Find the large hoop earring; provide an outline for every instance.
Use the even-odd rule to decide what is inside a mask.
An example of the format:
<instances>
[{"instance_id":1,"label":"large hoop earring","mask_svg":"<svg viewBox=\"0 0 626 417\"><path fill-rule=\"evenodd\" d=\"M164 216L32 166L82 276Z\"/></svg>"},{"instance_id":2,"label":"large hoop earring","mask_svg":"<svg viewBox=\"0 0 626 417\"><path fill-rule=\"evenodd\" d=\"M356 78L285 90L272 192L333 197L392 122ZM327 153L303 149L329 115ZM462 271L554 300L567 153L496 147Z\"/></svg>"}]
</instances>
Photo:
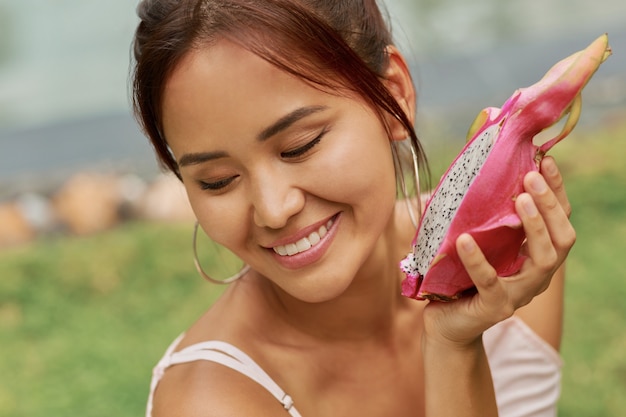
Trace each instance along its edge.
<instances>
[{"instance_id":1,"label":"large hoop earring","mask_svg":"<svg viewBox=\"0 0 626 417\"><path fill-rule=\"evenodd\" d=\"M393 153L399 173L400 183L400 187L407 209L411 221L414 227L417 229L418 225L417 217L411 204L406 182L404 177L403 160L404 158L400 155L400 151L396 142L392 142L392 147ZM418 211L421 213L421 191L419 174L419 170L416 153L409 142L408 147L410 149L411 157L412 167L417 195L416 195Z\"/></svg>"},{"instance_id":2,"label":"large hoop earring","mask_svg":"<svg viewBox=\"0 0 626 417\"><path fill-rule=\"evenodd\" d=\"M417 208L420 218L422 214L422 196L420 180L419 171L418 159L415 150L413 146L409 145L411 153L411 159L412 163L416 194ZM417 230L418 227L418 221L410 207L408 209L410 213L412 223ZM408 199L405 199L409 205Z\"/></svg>"},{"instance_id":3,"label":"large hoop earring","mask_svg":"<svg viewBox=\"0 0 626 417\"><path fill-rule=\"evenodd\" d=\"M249 265L244 265L240 271L236 274L223 280L217 280L207 275L200 264L197 253L197 237L199 224L196 220L194 227L192 243L193 253L193 258L196 269L201 276L208 281L215 284L229 284L237 280L247 273L250 269Z\"/></svg>"}]
</instances>

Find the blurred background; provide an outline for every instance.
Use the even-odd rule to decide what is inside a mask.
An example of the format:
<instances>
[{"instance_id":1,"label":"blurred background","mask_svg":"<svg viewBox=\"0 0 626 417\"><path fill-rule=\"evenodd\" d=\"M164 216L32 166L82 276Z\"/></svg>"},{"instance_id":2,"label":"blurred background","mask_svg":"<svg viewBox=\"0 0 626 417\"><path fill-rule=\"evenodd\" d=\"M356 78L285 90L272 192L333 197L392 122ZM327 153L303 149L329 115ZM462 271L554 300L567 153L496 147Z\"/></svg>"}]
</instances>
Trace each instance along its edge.
<instances>
[{"instance_id":1,"label":"blurred background","mask_svg":"<svg viewBox=\"0 0 626 417\"><path fill-rule=\"evenodd\" d=\"M200 281L192 267L189 243L193 219L177 181L160 173L147 140L141 135L129 111L130 44L136 23L135 0L0 0L0 416L111 415L142 415L151 369L168 343L210 304L221 291ZM500 105L516 88L535 83L556 61L582 48L607 31L615 54L602 66L585 91L583 115L575 133L553 150L567 179L579 240L571 256L566 303L564 384L560 415L621 416L626 408L626 267L620 261L626 248L626 43L626 3L622 0L387 0L386 4L398 43L408 56L418 90L418 133L426 145L436 179L463 145L466 129L481 108Z\"/></svg>"}]
</instances>

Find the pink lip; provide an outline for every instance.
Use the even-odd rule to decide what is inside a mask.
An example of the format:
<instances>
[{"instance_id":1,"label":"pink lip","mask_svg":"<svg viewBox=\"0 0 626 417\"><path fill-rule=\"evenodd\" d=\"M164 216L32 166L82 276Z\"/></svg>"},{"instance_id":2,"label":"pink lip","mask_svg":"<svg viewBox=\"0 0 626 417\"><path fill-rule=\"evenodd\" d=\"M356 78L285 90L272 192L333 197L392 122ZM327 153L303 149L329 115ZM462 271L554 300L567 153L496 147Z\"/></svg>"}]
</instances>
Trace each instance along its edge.
<instances>
[{"instance_id":1,"label":"pink lip","mask_svg":"<svg viewBox=\"0 0 626 417\"><path fill-rule=\"evenodd\" d=\"M309 236L312 232L316 232L321 226L326 224L331 219L338 216L338 213L325 219L313 224L306 227L300 230L296 233L290 236L283 238L277 240L270 244L264 247L271 248L278 246L283 246L291 243L295 243L301 239Z\"/></svg>"},{"instance_id":2,"label":"pink lip","mask_svg":"<svg viewBox=\"0 0 626 417\"><path fill-rule=\"evenodd\" d=\"M306 251L292 256L281 256L274 252L273 249L269 249L273 257L279 264L288 269L296 269L304 267L317 261L323 256L335 237L341 218L341 212L329 218L314 225L307 227L301 231L287 239L282 239L278 241L272 247L291 243L309 235L311 232L316 231L323 225L327 223L332 218L334 218L333 224L326 235L321 240L318 244Z\"/></svg>"}]
</instances>

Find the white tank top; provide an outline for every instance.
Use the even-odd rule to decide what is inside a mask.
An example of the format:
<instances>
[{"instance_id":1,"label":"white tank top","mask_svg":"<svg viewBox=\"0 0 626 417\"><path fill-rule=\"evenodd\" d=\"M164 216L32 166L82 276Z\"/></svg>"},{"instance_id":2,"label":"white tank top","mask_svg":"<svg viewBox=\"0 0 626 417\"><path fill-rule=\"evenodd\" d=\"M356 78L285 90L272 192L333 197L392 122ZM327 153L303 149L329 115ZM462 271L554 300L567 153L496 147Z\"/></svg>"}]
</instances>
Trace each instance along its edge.
<instances>
[{"instance_id":1,"label":"white tank top","mask_svg":"<svg viewBox=\"0 0 626 417\"><path fill-rule=\"evenodd\" d=\"M520 319L515 316L492 327L482 336L492 375L498 408L500 417L554 417L557 413L557 402L560 395L561 361L559 354ZM166 369L172 365L201 360L205 360L219 363L245 375L257 382L272 394L292 417L302 417L294 405L292 398L282 390L264 370L260 367L246 354L232 345L221 341L208 341L195 344L174 352L183 335L180 335L170 346L163 357L154 368L146 412L146 417L152 417L152 403L155 390Z\"/></svg>"}]
</instances>

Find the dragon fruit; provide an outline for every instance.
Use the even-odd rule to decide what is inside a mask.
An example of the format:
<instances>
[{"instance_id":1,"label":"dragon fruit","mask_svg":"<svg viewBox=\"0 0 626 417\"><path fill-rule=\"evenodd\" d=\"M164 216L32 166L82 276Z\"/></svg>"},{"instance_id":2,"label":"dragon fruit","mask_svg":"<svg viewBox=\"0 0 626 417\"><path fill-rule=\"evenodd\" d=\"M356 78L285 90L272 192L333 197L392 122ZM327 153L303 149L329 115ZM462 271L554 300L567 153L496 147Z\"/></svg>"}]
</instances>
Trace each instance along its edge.
<instances>
[{"instance_id":1,"label":"dragon fruit","mask_svg":"<svg viewBox=\"0 0 626 417\"><path fill-rule=\"evenodd\" d=\"M611 53L606 34L597 39L586 48L564 59L551 68L539 82L527 88L518 89L504 104L502 108L487 108L482 111L472 125L468 134L469 141L444 175L426 205L413 243L412 252L399 264L406 275L402 285L402 295L412 298L448 301L458 298L474 286L457 254L455 243L460 234L467 232L473 237L499 276L510 276L519 271L524 260L520 252L525 236L521 221L515 210L515 199L523 190L522 180L526 173L538 170L539 163L546 152L571 132L579 119L581 108L581 91L600 65ZM566 114L570 114L559 135L538 146L532 142L537 134L561 120Z\"/></svg>"}]
</instances>

